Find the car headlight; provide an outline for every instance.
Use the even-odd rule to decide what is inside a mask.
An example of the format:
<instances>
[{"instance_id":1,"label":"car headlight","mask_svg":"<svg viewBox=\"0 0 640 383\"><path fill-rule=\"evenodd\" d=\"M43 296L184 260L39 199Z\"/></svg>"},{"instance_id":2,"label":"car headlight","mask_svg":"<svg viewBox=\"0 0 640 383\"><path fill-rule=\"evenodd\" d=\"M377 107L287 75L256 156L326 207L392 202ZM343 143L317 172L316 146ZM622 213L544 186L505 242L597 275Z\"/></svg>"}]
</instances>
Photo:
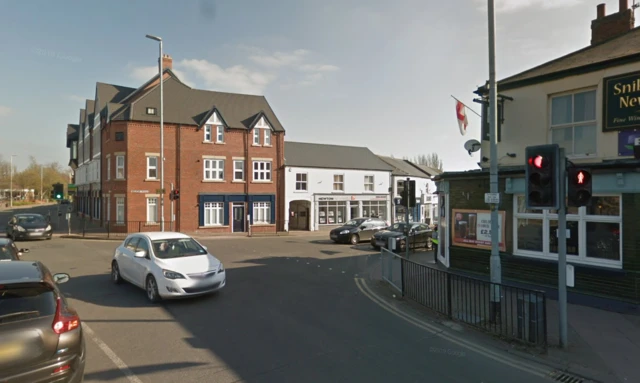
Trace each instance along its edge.
<instances>
[{"instance_id":1,"label":"car headlight","mask_svg":"<svg viewBox=\"0 0 640 383\"><path fill-rule=\"evenodd\" d=\"M46 228L46 231L48 231L52 230L51 224L50 226L49 224Z\"/></svg>"},{"instance_id":2,"label":"car headlight","mask_svg":"<svg viewBox=\"0 0 640 383\"><path fill-rule=\"evenodd\" d=\"M185 277L181 274L173 271L167 270L162 270L163 272L164 277L168 279L185 279Z\"/></svg>"},{"instance_id":3,"label":"car headlight","mask_svg":"<svg viewBox=\"0 0 640 383\"><path fill-rule=\"evenodd\" d=\"M23 232L26 230L21 226L15 226L15 229L18 231Z\"/></svg>"},{"instance_id":4,"label":"car headlight","mask_svg":"<svg viewBox=\"0 0 640 383\"><path fill-rule=\"evenodd\" d=\"M224 266L221 262L218 269L218 272L224 272L225 270Z\"/></svg>"},{"instance_id":5,"label":"car headlight","mask_svg":"<svg viewBox=\"0 0 640 383\"><path fill-rule=\"evenodd\" d=\"M349 230L343 230L339 232L341 233L339 234L348 234L349 232Z\"/></svg>"}]
</instances>

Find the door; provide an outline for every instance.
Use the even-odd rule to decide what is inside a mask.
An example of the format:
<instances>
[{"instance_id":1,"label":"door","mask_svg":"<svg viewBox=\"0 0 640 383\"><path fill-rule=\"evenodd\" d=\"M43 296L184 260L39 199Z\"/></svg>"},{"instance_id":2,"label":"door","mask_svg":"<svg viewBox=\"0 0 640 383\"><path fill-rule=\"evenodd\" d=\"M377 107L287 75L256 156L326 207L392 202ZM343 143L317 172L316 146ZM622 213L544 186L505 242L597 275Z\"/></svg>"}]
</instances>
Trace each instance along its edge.
<instances>
[{"instance_id":1,"label":"door","mask_svg":"<svg viewBox=\"0 0 640 383\"><path fill-rule=\"evenodd\" d=\"M438 236L439 244L437 249L438 253L437 255L438 259L444 266L449 267L449 249L450 227L448 220L449 204L448 194L441 194L439 200L438 207L439 211L438 224Z\"/></svg>"},{"instance_id":2,"label":"door","mask_svg":"<svg viewBox=\"0 0 640 383\"><path fill-rule=\"evenodd\" d=\"M134 256L132 260L132 266L131 273L136 282L140 286L145 286L145 278L150 267L149 263L151 262L150 250L150 246L146 238L140 238L133 253L140 251L144 251L147 257L143 258L139 258Z\"/></svg>"},{"instance_id":3,"label":"door","mask_svg":"<svg viewBox=\"0 0 640 383\"><path fill-rule=\"evenodd\" d=\"M244 204L237 204L239 205L234 204L233 207L233 232L243 232L245 231L244 224L245 220L244 215L245 217L244 210Z\"/></svg>"},{"instance_id":4,"label":"door","mask_svg":"<svg viewBox=\"0 0 640 383\"><path fill-rule=\"evenodd\" d=\"M131 237L125 244L122 249L121 256L117 258L120 273L123 278L132 283L138 285L133 271L134 267L134 252L137 247L139 239L138 237Z\"/></svg>"}]
</instances>

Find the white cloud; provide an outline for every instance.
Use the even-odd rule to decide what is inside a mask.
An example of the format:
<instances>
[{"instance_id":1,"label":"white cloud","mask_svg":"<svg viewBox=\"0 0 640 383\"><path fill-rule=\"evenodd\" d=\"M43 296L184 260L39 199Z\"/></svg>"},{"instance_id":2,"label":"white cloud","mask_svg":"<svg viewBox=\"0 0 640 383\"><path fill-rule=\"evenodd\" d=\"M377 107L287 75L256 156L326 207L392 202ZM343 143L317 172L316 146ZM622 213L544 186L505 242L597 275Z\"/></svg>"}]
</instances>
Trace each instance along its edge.
<instances>
[{"instance_id":1,"label":"white cloud","mask_svg":"<svg viewBox=\"0 0 640 383\"><path fill-rule=\"evenodd\" d=\"M526 8L533 7L540 7L543 9L549 9L569 7L581 4L585 1L583 0L495 0L495 9L496 13L505 13L519 11ZM474 0L478 6L479 9L486 12L487 8L487 0Z\"/></svg>"},{"instance_id":2,"label":"white cloud","mask_svg":"<svg viewBox=\"0 0 640 383\"><path fill-rule=\"evenodd\" d=\"M260 65L275 68L279 68L298 65L305 60L305 57L309 55L309 51L303 49L299 49L292 52L276 52L272 54L255 54L250 56L249 59Z\"/></svg>"},{"instance_id":3,"label":"white cloud","mask_svg":"<svg viewBox=\"0 0 640 383\"><path fill-rule=\"evenodd\" d=\"M85 103L86 99L85 97L77 96L78 95L74 95L70 94L72 95L67 95L65 96L68 100L76 102L80 102Z\"/></svg>"},{"instance_id":4,"label":"white cloud","mask_svg":"<svg viewBox=\"0 0 640 383\"><path fill-rule=\"evenodd\" d=\"M13 111L11 108L4 106L0 105L0 117L5 117L10 115Z\"/></svg>"},{"instance_id":5,"label":"white cloud","mask_svg":"<svg viewBox=\"0 0 640 383\"><path fill-rule=\"evenodd\" d=\"M193 75L203 82L206 88L222 91L255 94L262 94L267 86L275 79L275 75L258 71L253 71L241 65L237 65L226 68L222 68L216 64L203 60L192 59L188 60L183 60L178 63L179 66L189 73Z\"/></svg>"}]
</instances>

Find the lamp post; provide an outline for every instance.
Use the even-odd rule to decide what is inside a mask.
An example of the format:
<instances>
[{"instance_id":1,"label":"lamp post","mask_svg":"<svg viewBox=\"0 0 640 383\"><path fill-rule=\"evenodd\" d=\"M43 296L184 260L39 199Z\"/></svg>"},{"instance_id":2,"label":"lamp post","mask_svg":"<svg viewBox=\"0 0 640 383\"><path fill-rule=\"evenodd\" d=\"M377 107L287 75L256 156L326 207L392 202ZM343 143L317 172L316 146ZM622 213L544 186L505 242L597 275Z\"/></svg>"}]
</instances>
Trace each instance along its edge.
<instances>
[{"instance_id":1,"label":"lamp post","mask_svg":"<svg viewBox=\"0 0 640 383\"><path fill-rule=\"evenodd\" d=\"M44 169L42 165L41 166L41 177L40 194L40 199L42 202L43 198L43 169Z\"/></svg>"},{"instance_id":2,"label":"lamp post","mask_svg":"<svg viewBox=\"0 0 640 383\"><path fill-rule=\"evenodd\" d=\"M164 223L164 196L165 192L164 187L164 139L163 116L163 49L162 40L160 37L147 34L145 37L159 42L159 70L160 92L160 106L159 110L160 116L160 165L161 163L160 172L160 181L161 185L160 202L160 211L161 209L160 219L161 231L164 231L165 226Z\"/></svg>"},{"instance_id":3,"label":"lamp post","mask_svg":"<svg viewBox=\"0 0 640 383\"><path fill-rule=\"evenodd\" d=\"M13 207L13 158L17 156L18 155L11 155L10 158L10 206Z\"/></svg>"}]
</instances>

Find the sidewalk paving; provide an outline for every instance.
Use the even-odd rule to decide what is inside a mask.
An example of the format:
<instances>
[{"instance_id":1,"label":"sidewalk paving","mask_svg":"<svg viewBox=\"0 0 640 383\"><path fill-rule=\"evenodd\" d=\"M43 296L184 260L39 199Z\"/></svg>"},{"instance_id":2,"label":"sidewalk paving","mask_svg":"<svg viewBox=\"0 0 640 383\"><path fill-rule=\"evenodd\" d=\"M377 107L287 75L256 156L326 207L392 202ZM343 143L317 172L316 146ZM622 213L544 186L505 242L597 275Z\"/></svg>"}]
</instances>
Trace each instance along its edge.
<instances>
[{"instance_id":1,"label":"sidewalk paving","mask_svg":"<svg viewBox=\"0 0 640 383\"><path fill-rule=\"evenodd\" d=\"M548 342L549 346L546 355L537 355L535 359L541 361L547 361L571 372L608 383L621 382L625 383L640 382L640 363L636 360L640 354L640 316L626 315L568 303L568 335L569 345L566 350L559 348L559 326L558 301L547 298L547 320ZM436 268L443 269L441 265L435 263L433 252L418 252L409 256L409 260ZM523 354L517 350L509 350L517 354Z\"/></svg>"}]
</instances>

